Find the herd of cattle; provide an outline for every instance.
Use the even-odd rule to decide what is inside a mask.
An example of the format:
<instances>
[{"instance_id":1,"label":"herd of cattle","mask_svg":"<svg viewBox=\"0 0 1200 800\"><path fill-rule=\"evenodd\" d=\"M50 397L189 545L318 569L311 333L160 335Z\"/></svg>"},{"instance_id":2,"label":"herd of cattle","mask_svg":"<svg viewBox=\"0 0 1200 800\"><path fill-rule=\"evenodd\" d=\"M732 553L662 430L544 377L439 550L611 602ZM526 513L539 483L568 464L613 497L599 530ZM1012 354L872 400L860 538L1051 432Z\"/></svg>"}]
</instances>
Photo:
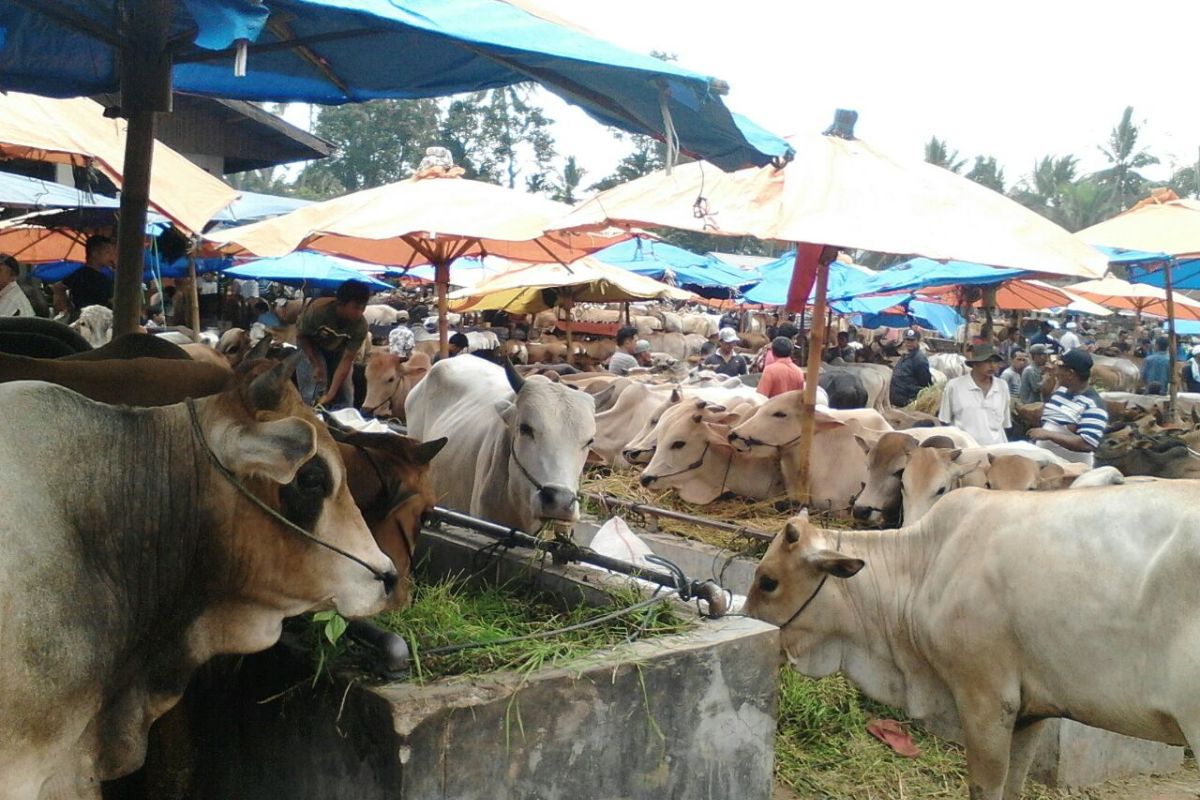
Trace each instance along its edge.
<instances>
[{"instance_id":1,"label":"herd of cattle","mask_svg":"<svg viewBox=\"0 0 1200 800\"><path fill-rule=\"evenodd\" d=\"M149 725L177 701L194 669L216 654L253 652L275 643L284 617L328 607L355 618L404 604L421 518L436 502L524 530L577 517L579 481L588 460L642 470L640 482L704 504L728 492L767 499L793 493L802 405L797 392L766 400L742 383L699 372L669 383L597 373L566 374L467 356L368 368L368 408L407 420L409 436L351 433L326 423L303 405L290 379L298 356L272 357L269 338L252 347L244 333L203 354L137 333L89 350L76 333L38 321L36 335L56 339L68 354L53 359L0 354L0 461L5 469L0 510L0 634L8 645L0 656L0 798L99 797L99 781L126 774L143 762ZM1200 560L1190 481L1130 480L1128 474L1192 477L1193 435L1154 424L1150 415L1111 431L1098 456L1108 467L1081 474L1030 445L979 448L963 433L888 405L887 368L863 363L825 370L812 477L812 507L903 529L881 532L821 530L803 514L788 522L762 561L747 606L751 614L783 627L783 652L807 675L843 670L869 693L918 717L944 713L959 721L967 744L972 798L1017 798L1039 721L1061 717L1170 743L1200 742L1193 687L1200 645L1186 611L1195 607L1191 576ZM848 376L866 408L836 408ZM1032 501L1024 491L1063 488Z\"/></svg>"}]
</instances>

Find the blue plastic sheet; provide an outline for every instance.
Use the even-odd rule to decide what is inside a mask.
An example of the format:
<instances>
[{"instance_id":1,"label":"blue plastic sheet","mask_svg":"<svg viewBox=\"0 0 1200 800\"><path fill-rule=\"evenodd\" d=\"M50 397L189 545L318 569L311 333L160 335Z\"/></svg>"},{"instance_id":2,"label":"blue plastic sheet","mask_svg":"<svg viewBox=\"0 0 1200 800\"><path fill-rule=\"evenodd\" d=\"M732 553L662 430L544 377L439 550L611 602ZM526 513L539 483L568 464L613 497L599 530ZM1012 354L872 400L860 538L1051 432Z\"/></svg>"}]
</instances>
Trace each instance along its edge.
<instances>
[{"instance_id":1,"label":"blue plastic sheet","mask_svg":"<svg viewBox=\"0 0 1200 800\"><path fill-rule=\"evenodd\" d=\"M703 294L727 297L743 288L754 284L760 280L759 276L724 264L708 254L698 254L664 242L635 237L596 252L593 257L606 264L624 269L657 280L663 280L669 270L674 277L675 285Z\"/></svg>"},{"instance_id":2,"label":"blue plastic sheet","mask_svg":"<svg viewBox=\"0 0 1200 800\"><path fill-rule=\"evenodd\" d=\"M361 271L362 264L351 260L309 251L298 251L282 257L257 259L224 269L224 274L234 277L265 280L325 288L336 288L349 280L358 280L377 292L391 290L392 286Z\"/></svg>"}]
</instances>

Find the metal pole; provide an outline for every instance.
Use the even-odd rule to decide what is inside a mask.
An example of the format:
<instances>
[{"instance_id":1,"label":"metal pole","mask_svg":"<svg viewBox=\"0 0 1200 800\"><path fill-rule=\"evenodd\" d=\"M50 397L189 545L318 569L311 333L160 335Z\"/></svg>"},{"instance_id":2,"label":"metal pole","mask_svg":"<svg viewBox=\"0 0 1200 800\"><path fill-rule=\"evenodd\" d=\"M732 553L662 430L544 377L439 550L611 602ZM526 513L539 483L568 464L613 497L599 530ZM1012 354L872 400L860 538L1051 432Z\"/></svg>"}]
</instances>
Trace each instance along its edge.
<instances>
[{"instance_id":1,"label":"metal pole","mask_svg":"<svg viewBox=\"0 0 1200 800\"><path fill-rule=\"evenodd\" d=\"M827 286L829 267L823 253L817 268L815 299L811 316L812 322L809 341L805 386L803 393L803 415L801 419L801 430L797 453L798 471L796 482L797 492L792 500L801 504L808 504L810 496L810 460L815 430L815 404L824 340L824 323L827 306Z\"/></svg>"},{"instance_id":2,"label":"metal pole","mask_svg":"<svg viewBox=\"0 0 1200 800\"><path fill-rule=\"evenodd\" d=\"M1178 382L1176 373L1177 369L1177 349L1175 327L1175 311L1172 280L1172 270L1174 259L1169 259L1164 266L1164 280L1168 318L1169 360L1168 389L1169 400L1168 407L1168 418L1173 421L1177 420L1177 404Z\"/></svg>"}]
</instances>

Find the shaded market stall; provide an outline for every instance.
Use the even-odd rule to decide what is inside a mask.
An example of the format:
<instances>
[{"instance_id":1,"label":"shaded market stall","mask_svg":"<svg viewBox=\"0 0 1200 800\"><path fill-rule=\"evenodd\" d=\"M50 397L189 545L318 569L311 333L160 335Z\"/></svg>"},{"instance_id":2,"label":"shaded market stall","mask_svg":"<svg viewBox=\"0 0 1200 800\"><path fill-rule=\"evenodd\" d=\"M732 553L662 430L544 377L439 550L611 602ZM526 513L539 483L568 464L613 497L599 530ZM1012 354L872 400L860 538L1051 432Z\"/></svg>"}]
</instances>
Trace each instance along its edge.
<instances>
[{"instance_id":1,"label":"shaded market stall","mask_svg":"<svg viewBox=\"0 0 1200 800\"><path fill-rule=\"evenodd\" d=\"M111 0L70 4L57 0L15 0L0 7L0 89L60 97L120 92L118 115L128 120L128 136L122 135L124 171L114 324L117 335L132 331L138 322L136 291L155 144L156 114L171 111L173 91L248 100L337 104L381 98L433 97L535 81L603 123L665 141L671 158L682 151L731 169L789 157L788 144L727 109L719 97L728 89L723 82L672 63L620 49L566 24L531 3L487 0L362 0L351 5L335 0L270 0L264 3L229 0Z\"/></svg>"}]
</instances>

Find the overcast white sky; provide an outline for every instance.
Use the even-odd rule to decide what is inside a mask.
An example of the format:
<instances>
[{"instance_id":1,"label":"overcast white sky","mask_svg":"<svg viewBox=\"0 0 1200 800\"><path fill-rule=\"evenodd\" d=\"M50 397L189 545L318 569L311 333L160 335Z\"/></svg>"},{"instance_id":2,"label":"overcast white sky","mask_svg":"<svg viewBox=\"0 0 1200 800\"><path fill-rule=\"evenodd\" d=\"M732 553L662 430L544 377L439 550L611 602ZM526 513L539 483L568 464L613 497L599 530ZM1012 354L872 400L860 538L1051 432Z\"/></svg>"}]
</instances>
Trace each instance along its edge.
<instances>
[{"instance_id":1,"label":"overcast white sky","mask_svg":"<svg viewBox=\"0 0 1200 800\"><path fill-rule=\"evenodd\" d=\"M1082 159L1085 172L1103 167L1098 147L1129 104L1142 128L1142 143L1163 160L1163 166L1146 170L1149 177L1166 178L1172 166L1196 163L1200 146L1200 109L1195 52L1200 41L1199 0L1142 0L1118 4L1107 0L1009 0L985 3L974 0L833 0L539 0L603 38L633 50L675 52L682 66L729 81L728 105L781 135L825 130L838 106L859 111L858 136L886 149L918 158L931 134L947 140L964 157L995 155L1003 167L1009 185L1028 173L1039 156L1073 153ZM598 124L548 93L543 105L556 124L555 135L561 155L575 154L588 171L584 186L608 173L626 149Z\"/></svg>"}]
</instances>

